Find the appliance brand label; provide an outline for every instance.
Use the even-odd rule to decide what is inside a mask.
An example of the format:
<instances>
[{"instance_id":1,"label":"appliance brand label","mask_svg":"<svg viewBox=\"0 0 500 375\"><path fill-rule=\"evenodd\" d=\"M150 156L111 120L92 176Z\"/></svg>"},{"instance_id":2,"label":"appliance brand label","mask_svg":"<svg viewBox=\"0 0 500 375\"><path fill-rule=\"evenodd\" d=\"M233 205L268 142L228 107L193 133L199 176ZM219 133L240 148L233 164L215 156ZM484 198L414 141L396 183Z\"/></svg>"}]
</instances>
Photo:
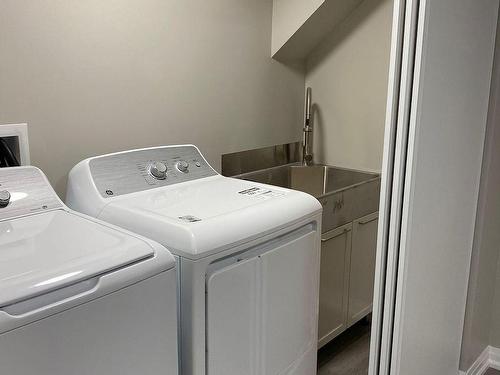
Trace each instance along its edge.
<instances>
[{"instance_id":1,"label":"appliance brand label","mask_svg":"<svg viewBox=\"0 0 500 375\"><path fill-rule=\"evenodd\" d=\"M238 192L238 194L240 194L255 198L262 199L268 199L285 195L285 193L283 192L278 191L266 188L258 187L251 187L253 188L246 189Z\"/></svg>"}]
</instances>

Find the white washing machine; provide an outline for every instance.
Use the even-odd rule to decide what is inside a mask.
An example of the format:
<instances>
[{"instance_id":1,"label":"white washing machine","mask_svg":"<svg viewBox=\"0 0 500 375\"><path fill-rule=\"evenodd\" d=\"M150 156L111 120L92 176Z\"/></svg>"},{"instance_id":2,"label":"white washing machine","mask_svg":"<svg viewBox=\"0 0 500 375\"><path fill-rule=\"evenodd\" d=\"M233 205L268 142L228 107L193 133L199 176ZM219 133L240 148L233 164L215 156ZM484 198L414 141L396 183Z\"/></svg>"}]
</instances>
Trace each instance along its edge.
<instances>
[{"instance_id":1,"label":"white washing machine","mask_svg":"<svg viewBox=\"0 0 500 375\"><path fill-rule=\"evenodd\" d=\"M178 374L178 365L176 305L176 271L174 257L161 245L124 230L72 211L63 205L40 170L33 167L0 168L0 373L11 375L97 375Z\"/></svg>"},{"instance_id":2,"label":"white washing machine","mask_svg":"<svg viewBox=\"0 0 500 375\"><path fill-rule=\"evenodd\" d=\"M194 145L140 149L90 158L81 162L69 173L67 204L74 209L128 229L160 242L176 255L180 272L181 373L185 375L274 375L283 374L306 375L316 374L316 362L321 214L321 205L312 196L299 192L221 176L212 169Z\"/></svg>"}]
</instances>

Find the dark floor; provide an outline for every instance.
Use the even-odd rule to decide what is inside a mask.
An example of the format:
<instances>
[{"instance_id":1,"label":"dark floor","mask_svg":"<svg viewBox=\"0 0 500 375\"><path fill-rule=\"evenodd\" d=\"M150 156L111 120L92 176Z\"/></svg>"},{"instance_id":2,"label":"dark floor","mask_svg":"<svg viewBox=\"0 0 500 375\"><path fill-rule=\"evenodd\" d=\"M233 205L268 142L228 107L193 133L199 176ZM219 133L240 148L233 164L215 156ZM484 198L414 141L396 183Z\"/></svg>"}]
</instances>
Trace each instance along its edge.
<instances>
[{"instance_id":1,"label":"dark floor","mask_svg":"<svg viewBox=\"0 0 500 375\"><path fill-rule=\"evenodd\" d=\"M500 371L495 369L490 368L483 374L486 375L500 375Z\"/></svg>"},{"instance_id":2,"label":"dark floor","mask_svg":"<svg viewBox=\"0 0 500 375\"><path fill-rule=\"evenodd\" d=\"M318 351L318 375L366 375L368 371L370 336L370 331L371 327L369 323L363 321L358 323L337 337ZM500 375L500 371L495 369L489 368L483 375Z\"/></svg>"},{"instance_id":3,"label":"dark floor","mask_svg":"<svg viewBox=\"0 0 500 375\"><path fill-rule=\"evenodd\" d=\"M365 321L361 321L343 333L319 350L318 355L318 375L364 375L368 373L369 348L370 340L370 324Z\"/></svg>"}]
</instances>

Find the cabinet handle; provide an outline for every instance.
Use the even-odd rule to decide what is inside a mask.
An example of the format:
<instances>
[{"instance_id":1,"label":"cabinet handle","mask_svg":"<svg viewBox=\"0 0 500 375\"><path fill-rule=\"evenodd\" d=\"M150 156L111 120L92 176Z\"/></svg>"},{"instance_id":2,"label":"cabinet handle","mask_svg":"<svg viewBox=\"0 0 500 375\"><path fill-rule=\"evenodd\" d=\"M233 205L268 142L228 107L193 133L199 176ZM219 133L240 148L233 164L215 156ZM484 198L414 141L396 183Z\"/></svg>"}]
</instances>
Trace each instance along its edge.
<instances>
[{"instance_id":1,"label":"cabinet handle","mask_svg":"<svg viewBox=\"0 0 500 375\"><path fill-rule=\"evenodd\" d=\"M347 233L351 231L351 228L344 228L342 232L337 234L328 236L323 238L321 238L321 242L326 242L330 240L343 234Z\"/></svg>"},{"instance_id":2,"label":"cabinet handle","mask_svg":"<svg viewBox=\"0 0 500 375\"><path fill-rule=\"evenodd\" d=\"M378 219L378 215L377 217L371 219L360 221L357 222L361 225L364 225L373 221L377 220Z\"/></svg>"}]
</instances>

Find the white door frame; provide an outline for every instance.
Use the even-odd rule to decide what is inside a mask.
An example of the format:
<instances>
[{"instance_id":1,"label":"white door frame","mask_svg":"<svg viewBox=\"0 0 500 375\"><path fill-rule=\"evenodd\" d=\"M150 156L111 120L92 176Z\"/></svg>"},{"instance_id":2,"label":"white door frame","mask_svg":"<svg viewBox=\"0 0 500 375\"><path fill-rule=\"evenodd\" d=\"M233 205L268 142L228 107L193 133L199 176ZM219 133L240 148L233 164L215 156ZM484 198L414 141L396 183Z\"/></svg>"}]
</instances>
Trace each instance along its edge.
<instances>
[{"instance_id":1,"label":"white door frame","mask_svg":"<svg viewBox=\"0 0 500 375\"><path fill-rule=\"evenodd\" d=\"M382 187L370 364L369 374L457 374L469 270L480 176L498 10L498 0L395 0L382 180Z\"/></svg>"}]
</instances>

